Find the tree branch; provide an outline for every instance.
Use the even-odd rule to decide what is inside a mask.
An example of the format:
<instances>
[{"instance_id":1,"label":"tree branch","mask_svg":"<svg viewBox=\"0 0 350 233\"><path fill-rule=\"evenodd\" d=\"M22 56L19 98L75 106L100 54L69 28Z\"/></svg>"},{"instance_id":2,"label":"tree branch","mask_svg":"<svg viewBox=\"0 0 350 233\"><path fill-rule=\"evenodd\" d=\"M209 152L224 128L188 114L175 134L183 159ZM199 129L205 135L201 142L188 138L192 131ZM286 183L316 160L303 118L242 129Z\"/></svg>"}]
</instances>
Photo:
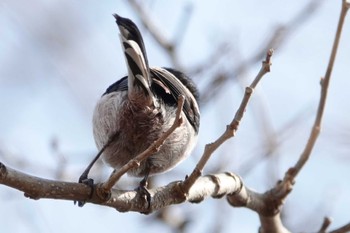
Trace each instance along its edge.
<instances>
[{"instance_id":1,"label":"tree branch","mask_svg":"<svg viewBox=\"0 0 350 233\"><path fill-rule=\"evenodd\" d=\"M349 7L345 0L343 0L340 16L335 37L331 54L326 73L323 79L321 79L321 95L317 112L313 128L312 129L311 134L303 152L300 157L298 161L294 167L294 173L292 178L296 177L307 161L311 153L319 134L321 127L322 120L325 107L330 79L334 64L339 43L343 26L347 11Z\"/></svg>"},{"instance_id":2,"label":"tree branch","mask_svg":"<svg viewBox=\"0 0 350 233\"><path fill-rule=\"evenodd\" d=\"M330 225L332 221L331 220L330 218L326 217L325 217L321 227L318 233L325 233L327 229Z\"/></svg>"},{"instance_id":3,"label":"tree branch","mask_svg":"<svg viewBox=\"0 0 350 233\"><path fill-rule=\"evenodd\" d=\"M311 131L308 141L296 164L288 170L285 174L283 181L276 185L275 189L275 193L279 193L281 200L285 198L291 190L294 183L295 178L304 166L308 160L310 156L315 144L321 129L321 125L326 102L328 90L331 74L333 68L340 39L344 21L347 11L349 8L349 3L343 0L343 2L339 20L331 54L328 66L326 72L325 77L321 81L321 93L317 113L314 124Z\"/></svg>"},{"instance_id":4,"label":"tree branch","mask_svg":"<svg viewBox=\"0 0 350 233\"><path fill-rule=\"evenodd\" d=\"M350 223L347 224L335 230L330 231L329 233L343 233L350 232Z\"/></svg>"},{"instance_id":5,"label":"tree branch","mask_svg":"<svg viewBox=\"0 0 350 233\"><path fill-rule=\"evenodd\" d=\"M190 188L197 178L201 176L204 167L215 150L221 146L225 141L234 136L237 130L242 119L247 106L251 96L256 86L261 79L266 73L270 72L270 68L271 64L270 60L274 50L270 49L267 53L265 61L262 62L262 66L258 74L249 87L246 87L245 94L232 122L226 127L226 131L214 142L206 145L205 148L204 153L191 174L183 183L183 189L186 194Z\"/></svg>"},{"instance_id":6,"label":"tree branch","mask_svg":"<svg viewBox=\"0 0 350 233\"><path fill-rule=\"evenodd\" d=\"M338 46L345 17L350 4L344 0L343 2L338 25L329 62L325 76L321 81L321 94L317 113L313 127L307 143L295 166L289 168L285 175L283 180L277 183L275 187L261 195L262 207L255 209L259 214L261 225L260 232L277 232L275 233L285 232L285 229L281 223L279 215L285 199L292 189L295 182L295 178L308 160L319 134L321 128L321 124L326 102L328 88ZM237 206L237 203L248 200L247 196L246 196L239 193L228 195L227 199L232 206Z\"/></svg>"},{"instance_id":7,"label":"tree branch","mask_svg":"<svg viewBox=\"0 0 350 233\"><path fill-rule=\"evenodd\" d=\"M43 198L75 201L79 201L107 206L114 208L121 212L131 211L144 213L148 213L165 207L170 205L177 204L187 201L197 203L208 197L220 198L229 193L234 193L238 192L242 189L243 183L240 177L232 173L224 173L204 176L197 179L186 196L179 185L182 182L176 181L164 186L148 190L152 196L152 201L149 209L145 201L137 191L131 191L112 189L108 200L103 199L94 191L91 196L91 188L87 185L75 182L68 182L51 180L33 176L24 173L8 167L0 162L0 184L8 186L23 192L26 197L37 200ZM101 186L101 183L94 185Z\"/></svg>"}]
</instances>

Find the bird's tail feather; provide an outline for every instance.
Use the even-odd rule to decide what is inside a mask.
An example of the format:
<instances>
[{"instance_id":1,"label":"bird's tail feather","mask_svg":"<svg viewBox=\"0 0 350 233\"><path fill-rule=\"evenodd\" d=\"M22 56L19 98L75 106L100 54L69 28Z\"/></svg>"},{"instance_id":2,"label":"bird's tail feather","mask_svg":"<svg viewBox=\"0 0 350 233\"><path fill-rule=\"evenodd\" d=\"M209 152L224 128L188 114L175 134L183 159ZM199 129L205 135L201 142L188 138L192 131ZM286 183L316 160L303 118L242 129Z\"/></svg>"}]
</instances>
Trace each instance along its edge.
<instances>
[{"instance_id":1,"label":"bird's tail feather","mask_svg":"<svg viewBox=\"0 0 350 233\"><path fill-rule=\"evenodd\" d=\"M150 89L151 81L147 57L146 52L141 34L138 29L136 25L130 20L126 18L123 18L115 14L114 16L118 25L120 32L120 38L124 52L126 62L128 69L128 93L130 100L143 101L142 105L143 104L150 106L155 104L154 97Z\"/></svg>"}]
</instances>

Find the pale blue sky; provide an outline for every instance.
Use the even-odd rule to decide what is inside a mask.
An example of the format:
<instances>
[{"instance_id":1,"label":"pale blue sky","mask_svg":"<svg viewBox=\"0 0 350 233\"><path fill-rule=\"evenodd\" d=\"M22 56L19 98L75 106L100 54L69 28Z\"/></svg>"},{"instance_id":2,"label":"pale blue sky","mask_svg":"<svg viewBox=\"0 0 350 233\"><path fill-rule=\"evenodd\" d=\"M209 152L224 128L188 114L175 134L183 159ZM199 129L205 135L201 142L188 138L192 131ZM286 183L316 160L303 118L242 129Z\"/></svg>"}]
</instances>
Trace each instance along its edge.
<instances>
[{"instance_id":1,"label":"pale blue sky","mask_svg":"<svg viewBox=\"0 0 350 233\"><path fill-rule=\"evenodd\" d=\"M139 19L126 1L106 1L102 3L89 0L83 3L64 0L46 1L4 0L0 5L0 161L29 173L44 177L53 177L57 167L57 160L50 147L51 139L59 139L60 150L68 159L65 180L77 180L84 167L96 151L91 131L91 118L94 105L107 86L127 73L112 12L130 18L140 25ZM341 0L335 1L323 1L316 13L289 36L289 40L274 52L272 71L262 81L253 97L252 106L263 105L273 128L285 141L274 159L263 161L243 177L249 187L263 192L281 177L287 168L294 163L302 150L310 131L320 92L319 79L325 72L340 10ZM297 179L297 183L286 204L288 216L287 226L296 231L318 231L325 214L334 218L331 228L350 222L350 186L348 182L350 175L349 138L350 100L350 23L348 18L344 29L330 87L322 133L310 160ZM187 5L193 5L193 10L179 49L179 60L186 69L199 64L215 51L217 44L228 42L231 54L221 65L223 70L229 70L242 60L248 59L267 39L276 26L286 23L302 9L308 1L227 1L218 2L181 0L177 1L148 1L146 10L152 11L152 18L167 38L176 39L180 30L178 24ZM119 213L112 209L90 205L79 208L70 202L47 200L34 201L24 198L23 194L0 185L0 209L1 229L5 232L67 232L80 231L91 232L98 230L132 232L154 232L159 229L163 232L171 232L168 228L156 223L150 223L151 216L145 216L135 213ZM205 144L213 140L224 130L225 126L232 118L241 98L243 86L229 81L214 101L206 105L202 111L202 117L199 143L194 155L173 170L159 178L159 184L165 184L174 179L180 179L190 172ZM256 232L259 224L257 215L247 210L228 207L224 200L215 200L210 199L199 205L185 204L173 209L179 216L188 215L193 216L193 223L189 225L189 232L210 232L217 215L224 213L229 225L223 227L223 232ZM232 159L223 170L238 171L247 159L261 156L264 140L261 133L262 127L257 123L256 108L250 107L235 138L227 143L215 154L207 171L224 160ZM141 26L151 66L171 66L170 60ZM288 134L280 133L282 127L303 112L303 120L299 120L295 129ZM254 64L247 69L241 84L246 85L258 71L260 64ZM212 76L204 74L193 78L202 86ZM36 165L22 167L20 160ZM208 225L200 223L205 218Z\"/></svg>"}]
</instances>

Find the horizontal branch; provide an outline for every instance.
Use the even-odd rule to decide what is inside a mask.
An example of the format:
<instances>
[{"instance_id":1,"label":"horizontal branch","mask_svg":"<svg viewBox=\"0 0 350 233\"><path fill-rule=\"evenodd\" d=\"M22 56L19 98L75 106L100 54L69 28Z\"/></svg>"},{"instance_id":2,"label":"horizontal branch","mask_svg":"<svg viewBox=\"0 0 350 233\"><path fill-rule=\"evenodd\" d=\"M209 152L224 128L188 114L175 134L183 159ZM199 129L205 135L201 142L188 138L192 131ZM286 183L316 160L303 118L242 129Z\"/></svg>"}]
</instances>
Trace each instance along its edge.
<instances>
[{"instance_id":1,"label":"horizontal branch","mask_svg":"<svg viewBox=\"0 0 350 233\"><path fill-rule=\"evenodd\" d=\"M94 185L93 193L91 193L91 188L85 184L52 180L41 178L24 173L8 167L0 162L0 184L8 186L23 192L25 196L37 200L43 198L75 201L79 201L107 206L114 208L121 212L131 211L144 213L148 213L165 207L170 205L182 203L186 201L194 203L201 202L204 198L209 197L219 198L231 193L235 193L241 190L243 183L240 177L232 173L223 173L212 175L203 176L197 179L189 191L189 193L185 195L180 187L180 181L173 182L165 186L148 190L153 198L149 209L143 196L136 191L132 191L112 189L109 199L105 201L96 194L101 184Z\"/></svg>"}]
</instances>

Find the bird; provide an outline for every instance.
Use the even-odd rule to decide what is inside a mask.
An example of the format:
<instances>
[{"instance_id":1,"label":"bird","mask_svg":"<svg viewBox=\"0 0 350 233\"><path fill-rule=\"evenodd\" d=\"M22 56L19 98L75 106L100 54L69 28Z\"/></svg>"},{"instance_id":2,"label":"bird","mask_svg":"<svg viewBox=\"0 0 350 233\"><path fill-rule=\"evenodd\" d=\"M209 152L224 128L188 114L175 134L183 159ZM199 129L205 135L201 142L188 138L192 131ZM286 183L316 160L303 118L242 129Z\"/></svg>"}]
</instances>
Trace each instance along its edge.
<instances>
[{"instance_id":1,"label":"bird","mask_svg":"<svg viewBox=\"0 0 350 233\"><path fill-rule=\"evenodd\" d=\"M109 86L98 101L93 112L93 134L96 145L102 156L103 161L115 169L120 168L145 150L165 132L171 127L175 120L178 100L180 96L184 96L184 103L181 114L183 122L164 142L159 150L140 163L138 167L133 168L128 171L128 175L136 177L143 177L143 186L149 176L165 172L173 168L190 154L196 144L200 125L199 93L193 81L186 75L177 69L161 67L150 67L149 64L143 39L139 29L132 20L113 14L119 29L120 40L127 68L127 75Z\"/></svg>"}]
</instances>

